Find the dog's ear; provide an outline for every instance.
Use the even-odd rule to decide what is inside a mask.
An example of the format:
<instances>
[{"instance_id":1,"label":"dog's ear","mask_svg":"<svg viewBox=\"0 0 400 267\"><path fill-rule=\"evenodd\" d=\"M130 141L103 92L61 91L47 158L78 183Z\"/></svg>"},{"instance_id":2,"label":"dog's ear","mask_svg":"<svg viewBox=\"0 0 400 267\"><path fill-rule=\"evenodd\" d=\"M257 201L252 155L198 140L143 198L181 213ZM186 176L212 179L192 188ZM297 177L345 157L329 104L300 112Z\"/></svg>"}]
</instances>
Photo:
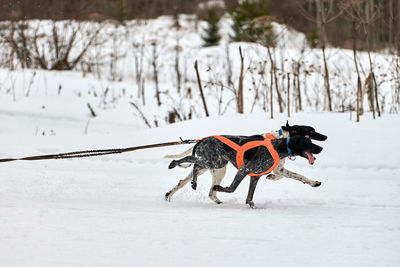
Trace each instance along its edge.
<instances>
[{"instance_id":1,"label":"dog's ear","mask_svg":"<svg viewBox=\"0 0 400 267\"><path fill-rule=\"evenodd\" d=\"M281 126L282 130L289 131L290 129L290 127L287 119L286 126L282 126L282 128Z\"/></svg>"}]
</instances>

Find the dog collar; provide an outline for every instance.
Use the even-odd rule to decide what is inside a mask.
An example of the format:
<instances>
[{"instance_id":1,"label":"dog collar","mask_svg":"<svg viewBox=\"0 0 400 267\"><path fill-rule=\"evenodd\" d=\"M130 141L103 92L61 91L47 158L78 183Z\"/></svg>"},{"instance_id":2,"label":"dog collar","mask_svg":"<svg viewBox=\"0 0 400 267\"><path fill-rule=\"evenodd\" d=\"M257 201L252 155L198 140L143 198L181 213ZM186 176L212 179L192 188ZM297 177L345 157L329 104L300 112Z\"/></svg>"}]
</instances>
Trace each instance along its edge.
<instances>
[{"instance_id":1,"label":"dog collar","mask_svg":"<svg viewBox=\"0 0 400 267\"><path fill-rule=\"evenodd\" d=\"M279 129L278 134L279 132L279 136L282 136L283 132L282 133L282 129Z\"/></svg>"},{"instance_id":2,"label":"dog collar","mask_svg":"<svg viewBox=\"0 0 400 267\"><path fill-rule=\"evenodd\" d=\"M290 137L288 137L286 142L287 146L287 149L289 156L293 156L292 151L289 147L288 145L290 140Z\"/></svg>"}]
</instances>

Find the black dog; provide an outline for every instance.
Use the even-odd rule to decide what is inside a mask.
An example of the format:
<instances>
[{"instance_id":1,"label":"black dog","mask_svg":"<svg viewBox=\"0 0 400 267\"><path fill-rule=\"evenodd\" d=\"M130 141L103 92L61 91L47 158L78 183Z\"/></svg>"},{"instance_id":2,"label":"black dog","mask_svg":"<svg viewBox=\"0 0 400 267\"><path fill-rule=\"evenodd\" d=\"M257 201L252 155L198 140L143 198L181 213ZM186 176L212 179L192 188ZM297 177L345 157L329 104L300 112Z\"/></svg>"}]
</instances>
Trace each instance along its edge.
<instances>
[{"instance_id":1,"label":"black dog","mask_svg":"<svg viewBox=\"0 0 400 267\"><path fill-rule=\"evenodd\" d=\"M327 140L327 136L326 136L315 131L315 129L313 127L301 125L296 125L290 126L287 120L286 126L282 126L281 129L288 132L290 136L299 135L312 139L319 141L323 141Z\"/></svg>"},{"instance_id":2,"label":"black dog","mask_svg":"<svg viewBox=\"0 0 400 267\"><path fill-rule=\"evenodd\" d=\"M195 146L191 155L178 160L173 160L169 166L170 169L182 163L194 163L192 178L192 188L196 190L197 182L197 174L205 169L219 169L225 167L229 161L237 168L237 152L229 146L215 137L208 137L198 142ZM230 193L235 191L238 186L247 175L252 174L249 191L246 203L253 207L254 203L252 201L256 185L261 175L256 175L269 170L274 164L273 152L269 151L266 146L258 146L247 150L244 154L244 165L240 167L231 185L225 188L218 185L214 186L213 190ZM290 138L284 138L271 140L271 143L279 158L283 159L289 156L298 155L308 159L309 163L313 164L315 159L313 155L322 152L322 147L314 144L308 137L322 140L326 140L326 136L317 133L310 127L312 130L308 132L307 137L296 135ZM252 141L261 141L265 139L262 135L249 136L251 137L239 136L223 136L239 146L241 146ZM288 132L293 131L293 135L297 133L296 131L302 131L300 126L300 129L289 125ZM299 132L300 135L305 133Z\"/></svg>"}]
</instances>

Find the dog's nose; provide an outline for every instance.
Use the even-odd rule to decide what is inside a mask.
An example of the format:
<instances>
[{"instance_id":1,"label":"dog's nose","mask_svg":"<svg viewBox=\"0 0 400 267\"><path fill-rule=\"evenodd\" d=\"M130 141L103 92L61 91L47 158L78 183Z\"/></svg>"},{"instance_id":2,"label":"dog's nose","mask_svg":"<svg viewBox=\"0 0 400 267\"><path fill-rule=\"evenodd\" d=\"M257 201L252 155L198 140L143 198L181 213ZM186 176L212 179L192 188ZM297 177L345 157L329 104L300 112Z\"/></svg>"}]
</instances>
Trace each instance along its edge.
<instances>
[{"instance_id":1,"label":"dog's nose","mask_svg":"<svg viewBox=\"0 0 400 267\"><path fill-rule=\"evenodd\" d=\"M328 137L322 134L316 133L315 133L309 137L312 137L310 138L318 141L325 141L327 138Z\"/></svg>"},{"instance_id":2,"label":"dog's nose","mask_svg":"<svg viewBox=\"0 0 400 267\"><path fill-rule=\"evenodd\" d=\"M327 140L327 136L323 135L322 136L322 141L323 141Z\"/></svg>"}]
</instances>

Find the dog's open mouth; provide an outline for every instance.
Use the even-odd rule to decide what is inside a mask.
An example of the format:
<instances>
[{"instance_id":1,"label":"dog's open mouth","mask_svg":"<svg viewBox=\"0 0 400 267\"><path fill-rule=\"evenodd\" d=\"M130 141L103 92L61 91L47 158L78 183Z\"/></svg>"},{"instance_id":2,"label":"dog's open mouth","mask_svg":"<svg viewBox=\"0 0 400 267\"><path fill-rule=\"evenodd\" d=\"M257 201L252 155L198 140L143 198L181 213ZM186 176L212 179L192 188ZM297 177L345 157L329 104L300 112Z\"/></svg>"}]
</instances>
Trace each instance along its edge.
<instances>
[{"instance_id":1,"label":"dog's open mouth","mask_svg":"<svg viewBox=\"0 0 400 267\"><path fill-rule=\"evenodd\" d=\"M310 165L313 165L316 158L315 158L313 154L308 152L304 152L303 154L307 159L308 157L308 161Z\"/></svg>"}]
</instances>

